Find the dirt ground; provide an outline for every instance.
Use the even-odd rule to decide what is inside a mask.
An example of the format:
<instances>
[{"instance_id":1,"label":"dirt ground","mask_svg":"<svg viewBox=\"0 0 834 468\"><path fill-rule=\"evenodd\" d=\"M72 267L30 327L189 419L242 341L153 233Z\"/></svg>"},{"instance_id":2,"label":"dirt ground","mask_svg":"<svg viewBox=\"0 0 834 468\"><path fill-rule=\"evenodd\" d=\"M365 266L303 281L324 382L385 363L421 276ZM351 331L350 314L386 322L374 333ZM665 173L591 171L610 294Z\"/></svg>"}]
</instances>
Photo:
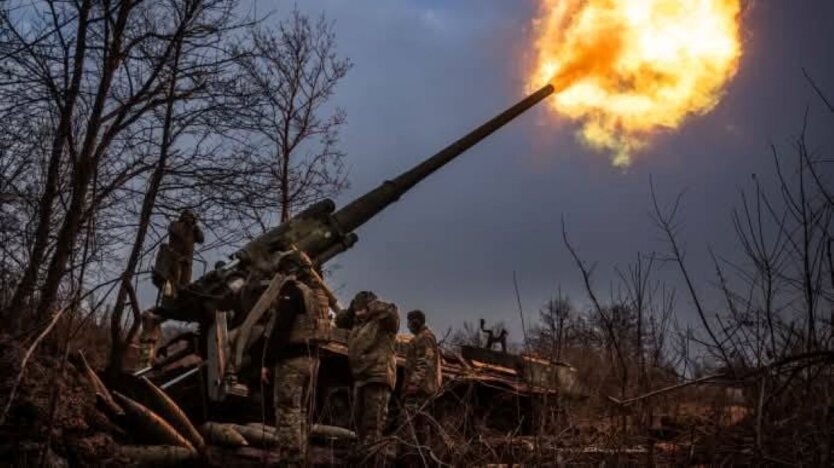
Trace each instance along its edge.
<instances>
[{"instance_id":1,"label":"dirt ground","mask_svg":"<svg viewBox=\"0 0 834 468\"><path fill-rule=\"evenodd\" d=\"M117 446L111 434L116 428L96 406L96 398L92 387L74 365L67 361L62 367L62 361L36 352L28 362L14 400L0 429L0 464L11 464L17 466L38 466L44 447L49 446L49 455L45 461L47 466L74 466L95 464L99 466L118 466L124 461L117 458ZM0 335L0 402L5 410L26 350L20 342L7 335Z\"/></svg>"}]
</instances>

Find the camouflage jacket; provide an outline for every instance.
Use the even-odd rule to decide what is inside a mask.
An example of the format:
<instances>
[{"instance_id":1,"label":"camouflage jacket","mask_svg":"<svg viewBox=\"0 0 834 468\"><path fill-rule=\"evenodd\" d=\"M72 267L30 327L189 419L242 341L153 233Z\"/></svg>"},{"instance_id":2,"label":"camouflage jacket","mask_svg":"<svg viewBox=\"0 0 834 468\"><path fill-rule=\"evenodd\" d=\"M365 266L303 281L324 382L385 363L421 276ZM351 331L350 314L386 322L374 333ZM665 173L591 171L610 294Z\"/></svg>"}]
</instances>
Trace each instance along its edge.
<instances>
[{"instance_id":1,"label":"camouflage jacket","mask_svg":"<svg viewBox=\"0 0 834 468\"><path fill-rule=\"evenodd\" d=\"M404 380L403 391L407 396L412 395L428 397L433 395L439 390L441 382L440 355L435 336L429 328L424 326L413 338L409 344L404 371Z\"/></svg>"},{"instance_id":2,"label":"camouflage jacket","mask_svg":"<svg viewBox=\"0 0 834 468\"><path fill-rule=\"evenodd\" d=\"M309 340L313 340L325 334L330 326L328 314L329 306L327 297L321 288L307 285L300 281L292 280L281 289L282 298L273 305L273 311L264 330L264 335L266 339L265 362L273 364L279 359L307 355L309 354ZM296 301L291 299L285 302L283 298L291 298L296 297ZM254 301L246 309L250 310L254 305Z\"/></svg>"},{"instance_id":3,"label":"camouflage jacket","mask_svg":"<svg viewBox=\"0 0 834 468\"><path fill-rule=\"evenodd\" d=\"M169 225L169 245L171 250L181 257L179 261L190 261L193 254L195 244L202 244L204 240L203 234L199 227L195 224L191 226L181 220L176 220Z\"/></svg>"},{"instance_id":4,"label":"camouflage jacket","mask_svg":"<svg viewBox=\"0 0 834 468\"><path fill-rule=\"evenodd\" d=\"M393 304L375 300L369 304L367 314L360 319L350 309L340 312L336 319L336 325L341 328L350 328L350 333L348 339L348 358L354 381L359 385L370 383L385 383L393 390L396 382L396 369L395 346L396 337L399 327L399 316L397 307Z\"/></svg>"}]
</instances>

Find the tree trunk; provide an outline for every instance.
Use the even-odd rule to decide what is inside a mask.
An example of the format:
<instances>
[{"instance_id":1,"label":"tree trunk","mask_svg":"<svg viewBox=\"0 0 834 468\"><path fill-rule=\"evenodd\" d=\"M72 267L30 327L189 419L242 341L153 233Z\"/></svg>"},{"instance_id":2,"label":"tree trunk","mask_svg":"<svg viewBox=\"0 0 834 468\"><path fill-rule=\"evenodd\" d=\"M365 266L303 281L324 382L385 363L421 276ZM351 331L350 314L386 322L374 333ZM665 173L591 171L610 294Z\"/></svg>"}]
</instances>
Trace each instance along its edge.
<instances>
[{"instance_id":1,"label":"tree trunk","mask_svg":"<svg viewBox=\"0 0 834 468\"><path fill-rule=\"evenodd\" d=\"M289 152L285 150L282 155L283 163L281 178L281 221L282 223L288 220L290 216L289 206L290 202L289 195L290 191L289 184L289 170L290 156Z\"/></svg>"},{"instance_id":2,"label":"tree trunk","mask_svg":"<svg viewBox=\"0 0 834 468\"><path fill-rule=\"evenodd\" d=\"M64 96L63 103L59 103L59 123L52 142L44 189L38 204L38 217L33 247L28 264L3 315L7 318L14 313L18 313L24 301L31 296L38 278L38 272L44 259L50 235L50 227L52 219L53 204L58 192L59 171L63 153L71 128L72 115L79 93L86 51L86 39L91 1L85 0L80 6L78 21L78 35L75 46L73 72L70 86ZM15 315L15 323L20 316Z\"/></svg>"},{"instance_id":3,"label":"tree trunk","mask_svg":"<svg viewBox=\"0 0 834 468\"><path fill-rule=\"evenodd\" d=\"M118 292L116 302L111 317L111 350L109 366L109 372L116 372L120 370L123 356L127 343L122 341L121 332L121 322L128 295L128 285L132 280L139 262L161 182L165 174L167 160L172 142L172 130L173 112L181 47L181 41L175 47L171 80L167 98L160 148L160 156L149 181L148 188L144 196L139 218L138 228L127 264L122 275L123 279Z\"/></svg>"},{"instance_id":4,"label":"tree trunk","mask_svg":"<svg viewBox=\"0 0 834 468\"><path fill-rule=\"evenodd\" d=\"M72 251L80 229L90 183L103 153L103 148L96 148L96 142L99 132L106 99L120 61L122 41L129 13L134 3L128 0L121 5L118 18L112 32L112 41L105 57L102 75L87 125L84 141L76 163L72 181L72 193L67 213L58 234L55 251L48 269L37 311L36 318L42 319L53 305L62 279L66 271L66 265Z\"/></svg>"}]
</instances>

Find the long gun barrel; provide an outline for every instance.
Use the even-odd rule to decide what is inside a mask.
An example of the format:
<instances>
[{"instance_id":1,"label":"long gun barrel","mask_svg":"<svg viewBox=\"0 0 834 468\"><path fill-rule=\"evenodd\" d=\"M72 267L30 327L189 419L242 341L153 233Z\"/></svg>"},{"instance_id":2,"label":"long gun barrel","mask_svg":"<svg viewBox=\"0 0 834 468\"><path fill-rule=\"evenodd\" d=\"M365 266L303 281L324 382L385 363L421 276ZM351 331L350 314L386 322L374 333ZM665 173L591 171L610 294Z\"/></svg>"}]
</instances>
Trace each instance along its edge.
<instances>
[{"instance_id":1,"label":"long gun barrel","mask_svg":"<svg viewBox=\"0 0 834 468\"><path fill-rule=\"evenodd\" d=\"M182 290L172 302L163 297L163 314L173 317L180 316L189 320L200 311L208 311L216 307L216 303L242 287L252 267L264 273L283 269L282 260L290 252L299 252L315 266L321 265L334 256L348 249L356 242L357 238L353 231L368 221L421 181L553 93L554 87L548 84L411 169L391 180L385 181L381 185L336 211L332 200L324 200L314 204L280 225L269 230L247 244L234 254L235 261L221 269L206 275Z\"/></svg>"},{"instance_id":2,"label":"long gun barrel","mask_svg":"<svg viewBox=\"0 0 834 468\"><path fill-rule=\"evenodd\" d=\"M297 249L307 254L319 266L336 255L350 248L358 239L352 231L368 221L421 181L553 93L554 87L548 84L411 169L393 179L389 180L335 212L335 204L330 200L323 200L298 213L294 218L270 230L248 244L234 256L246 263L270 263L270 258L274 253Z\"/></svg>"},{"instance_id":3,"label":"long gun barrel","mask_svg":"<svg viewBox=\"0 0 834 468\"><path fill-rule=\"evenodd\" d=\"M172 295L163 294L160 306L156 311L161 317L189 321L198 321L210 331L204 338L208 368L208 395L212 400L221 401L227 393L240 391L236 375L241 368L245 351L255 326L278 297L286 279L299 274L318 283L328 291L315 269L334 256L350 248L357 240L354 230L368 221L424 179L553 93L555 88L548 84L414 167L353 201L337 212L332 200L322 200L254 239L234 254L234 261L211 272ZM230 347L230 327L235 326L234 351ZM330 306L338 310L335 296L329 293ZM233 351L229 361L225 356Z\"/></svg>"},{"instance_id":4,"label":"long gun barrel","mask_svg":"<svg viewBox=\"0 0 834 468\"><path fill-rule=\"evenodd\" d=\"M555 88L549 84L537 91L443 149L431 157L392 180L385 181L378 187L352 202L334 214L334 218L343 232L350 232L363 224L391 204L399 199L401 195L479 142L505 125L553 93Z\"/></svg>"}]
</instances>

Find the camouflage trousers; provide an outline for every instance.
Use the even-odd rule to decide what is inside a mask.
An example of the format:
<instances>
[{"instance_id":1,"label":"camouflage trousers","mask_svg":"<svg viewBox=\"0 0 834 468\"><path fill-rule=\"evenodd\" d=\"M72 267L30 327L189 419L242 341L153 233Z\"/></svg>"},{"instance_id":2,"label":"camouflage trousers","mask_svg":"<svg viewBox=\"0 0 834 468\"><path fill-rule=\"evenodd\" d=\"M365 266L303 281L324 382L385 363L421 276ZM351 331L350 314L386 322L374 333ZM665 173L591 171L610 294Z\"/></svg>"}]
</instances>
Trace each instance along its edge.
<instances>
[{"instance_id":1,"label":"camouflage trousers","mask_svg":"<svg viewBox=\"0 0 834 468\"><path fill-rule=\"evenodd\" d=\"M137 369L139 369L153 365L156 357L157 347L161 337L161 326L162 320L153 314L146 312L142 314L141 323L141 332L139 338L139 356Z\"/></svg>"},{"instance_id":2,"label":"camouflage trousers","mask_svg":"<svg viewBox=\"0 0 834 468\"><path fill-rule=\"evenodd\" d=\"M353 419L361 447L367 447L380 440L387 421L388 405L391 393L390 387L385 383L359 383L354 386Z\"/></svg>"},{"instance_id":3,"label":"camouflage trousers","mask_svg":"<svg viewBox=\"0 0 834 468\"><path fill-rule=\"evenodd\" d=\"M190 260L182 260L175 263L173 268L172 277L173 275L172 282L177 290L178 289L191 283L192 273L192 261Z\"/></svg>"},{"instance_id":4,"label":"camouflage trousers","mask_svg":"<svg viewBox=\"0 0 834 468\"><path fill-rule=\"evenodd\" d=\"M276 436L282 458L290 462L302 463L306 461L309 431L308 427L311 383L317 369L318 359L305 356L280 359L273 369L273 380L276 427Z\"/></svg>"}]
</instances>

